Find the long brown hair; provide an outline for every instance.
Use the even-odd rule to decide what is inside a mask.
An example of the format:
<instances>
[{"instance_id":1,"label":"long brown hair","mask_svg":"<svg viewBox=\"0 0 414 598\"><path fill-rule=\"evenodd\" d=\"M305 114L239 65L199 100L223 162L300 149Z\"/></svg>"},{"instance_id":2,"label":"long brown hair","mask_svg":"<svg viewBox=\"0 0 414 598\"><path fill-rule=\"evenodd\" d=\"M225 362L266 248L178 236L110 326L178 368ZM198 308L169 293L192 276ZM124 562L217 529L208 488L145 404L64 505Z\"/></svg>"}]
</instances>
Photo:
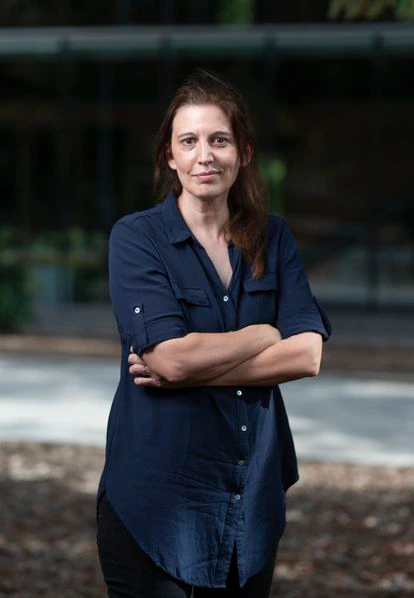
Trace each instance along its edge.
<instances>
[{"instance_id":1,"label":"long brown hair","mask_svg":"<svg viewBox=\"0 0 414 598\"><path fill-rule=\"evenodd\" d=\"M220 107L229 119L239 155L241 164L237 179L230 190L228 198L229 218L227 225L227 232L234 245L240 248L243 256L253 269L254 278L261 277L265 268L265 255L267 231L267 196L254 163L255 136L247 110L239 92L231 85L211 73L199 70L188 78L176 92L167 110L159 130L155 154L154 180L156 189L160 189L162 199L172 190L178 197L182 191L182 186L175 171L168 166L167 157L170 149L173 121L177 111L182 105L215 105ZM250 160L250 151L253 155Z\"/></svg>"}]
</instances>

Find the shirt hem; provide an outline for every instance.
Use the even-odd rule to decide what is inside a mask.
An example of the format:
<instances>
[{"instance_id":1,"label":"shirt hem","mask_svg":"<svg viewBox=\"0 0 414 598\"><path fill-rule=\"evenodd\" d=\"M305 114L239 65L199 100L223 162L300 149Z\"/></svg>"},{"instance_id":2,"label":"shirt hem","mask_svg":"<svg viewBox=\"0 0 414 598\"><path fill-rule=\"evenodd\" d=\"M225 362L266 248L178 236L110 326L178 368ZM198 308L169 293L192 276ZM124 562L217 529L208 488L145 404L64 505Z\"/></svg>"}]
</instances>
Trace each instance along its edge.
<instances>
[{"instance_id":1,"label":"shirt hem","mask_svg":"<svg viewBox=\"0 0 414 598\"><path fill-rule=\"evenodd\" d=\"M178 575L170 570L150 554L150 550L143 544L139 542L129 529L121 514L112 502L107 487L105 487L101 490L100 497L105 492L107 496L107 499L112 508L132 537L135 542L139 547L156 566L175 579L189 585L202 588L221 589L226 587L225 583L217 585L217 584L196 583L188 577L182 575Z\"/></svg>"}]
</instances>

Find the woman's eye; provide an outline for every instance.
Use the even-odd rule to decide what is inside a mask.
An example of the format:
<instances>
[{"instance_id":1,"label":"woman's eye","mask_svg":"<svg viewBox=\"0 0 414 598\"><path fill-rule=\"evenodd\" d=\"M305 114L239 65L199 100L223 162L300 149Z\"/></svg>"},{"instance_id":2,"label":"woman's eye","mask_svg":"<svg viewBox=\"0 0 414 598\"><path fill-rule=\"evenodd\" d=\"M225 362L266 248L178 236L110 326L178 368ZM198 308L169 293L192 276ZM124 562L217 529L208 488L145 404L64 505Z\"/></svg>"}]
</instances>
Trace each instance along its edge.
<instances>
[{"instance_id":1,"label":"woman's eye","mask_svg":"<svg viewBox=\"0 0 414 598\"><path fill-rule=\"evenodd\" d=\"M216 143L220 145L225 145L223 144L227 143L228 139L224 137L216 137L215 140Z\"/></svg>"},{"instance_id":2,"label":"woman's eye","mask_svg":"<svg viewBox=\"0 0 414 598\"><path fill-rule=\"evenodd\" d=\"M192 137L188 137L190 138L186 138L182 140L182 143L185 145L192 145L194 142L194 138Z\"/></svg>"}]
</instances>

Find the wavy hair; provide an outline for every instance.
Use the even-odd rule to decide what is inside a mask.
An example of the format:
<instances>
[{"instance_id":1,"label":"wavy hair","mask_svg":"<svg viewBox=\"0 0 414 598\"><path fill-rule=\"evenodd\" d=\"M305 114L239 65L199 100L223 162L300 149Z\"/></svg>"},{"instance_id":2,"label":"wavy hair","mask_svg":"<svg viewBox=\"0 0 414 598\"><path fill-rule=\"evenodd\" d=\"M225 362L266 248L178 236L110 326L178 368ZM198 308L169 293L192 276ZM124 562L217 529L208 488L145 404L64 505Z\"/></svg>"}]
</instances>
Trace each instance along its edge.
<instances>
[{"instance_id":1,"label":"wavy hair","mask_svg":"<svg viewBox=\"0 0 414 598\"><path fill-rule=\"evenodd\" d=\"M183 82L172 99L159 129L155 153L154 181L156 190L161 192L160 201L172 190L178 197L182 191L182 186L175 171L168 166L168 157L171 141L173 120L179 108L185 105L215 105L221 108L228 118L232 129L241 164L237 178L230 190L228 197L229 219L226 232L235 246L239 247L245 260L252 266L254 279L263 275L265 267L268 213L267 206L267 196L254 161L255 136L249 115L241 95L232 85L209 72L198 70Z\"/></svg>"}]
</instances>

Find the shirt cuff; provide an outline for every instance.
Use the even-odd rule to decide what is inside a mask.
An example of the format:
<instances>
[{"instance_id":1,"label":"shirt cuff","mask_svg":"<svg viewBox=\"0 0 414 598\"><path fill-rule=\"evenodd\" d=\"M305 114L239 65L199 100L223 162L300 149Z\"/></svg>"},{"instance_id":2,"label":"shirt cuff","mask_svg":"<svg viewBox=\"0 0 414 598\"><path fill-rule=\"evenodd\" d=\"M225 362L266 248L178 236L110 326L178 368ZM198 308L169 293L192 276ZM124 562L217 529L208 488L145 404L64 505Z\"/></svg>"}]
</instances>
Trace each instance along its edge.
<instances>
[{"instance_id":1,"label":"shirt cuff","mask_svg":"<svg viewBox=\"0 0 414 598\"><path fill-rule=\"evenodd\" d=\"M316 332L321 334L323 341L327 341L332 333L332 326L329 317L319 304L315 297L313 297L314 304L311 311L303 312L303 311L298 314L292 314L281 321L277 321L277 327L283 338L287 338L296 334L307 332Z\"/></svg>"},{"instance_id":2,"label":"shirt cuff","mask_svg":"<svg viewBox=\"0 0 414 598\"><path fill-rule=\"evenodd\" d=\"M133 307L132 312L133 312L132 327L133 333L130 338L130 343L133 347L134 352L140 355L146 350L161 342L175 338L183 337L188 334L188 330L182 319L172 314L157 318L151 321L146 321L144 315L144 308L143 304L138 304Z\"/></svg>"}]
</instances>

